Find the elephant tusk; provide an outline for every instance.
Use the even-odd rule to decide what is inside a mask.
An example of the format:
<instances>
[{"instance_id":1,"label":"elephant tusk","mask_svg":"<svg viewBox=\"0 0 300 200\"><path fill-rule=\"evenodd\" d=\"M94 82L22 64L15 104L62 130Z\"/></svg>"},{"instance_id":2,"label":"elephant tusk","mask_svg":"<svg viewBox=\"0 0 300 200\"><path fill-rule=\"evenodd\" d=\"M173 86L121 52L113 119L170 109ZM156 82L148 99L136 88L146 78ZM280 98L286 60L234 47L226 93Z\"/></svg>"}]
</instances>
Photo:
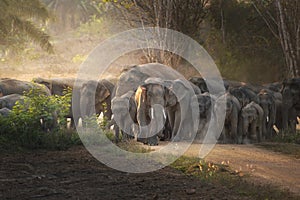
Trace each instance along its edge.
<instances>
[{"instance_id":1,"label":"elephant tusk","mask_svg":"<svg viewBox=\"0 0 300 200\"><path fill-rule=\"evenodd\" d=\"M165 120L166 118L166 114L164 109L163 108L163 114Z\"/></svg>"},{"instance_id":2,"label":"elephant tusk","mask_svg":"<svg viewBox=\"0 0 300 200\"><path fill-rule=\"evenodd\" d=\"M151 108L151 119L154 119L154 110L155 109Z\"/></svg>"}]
</instances>

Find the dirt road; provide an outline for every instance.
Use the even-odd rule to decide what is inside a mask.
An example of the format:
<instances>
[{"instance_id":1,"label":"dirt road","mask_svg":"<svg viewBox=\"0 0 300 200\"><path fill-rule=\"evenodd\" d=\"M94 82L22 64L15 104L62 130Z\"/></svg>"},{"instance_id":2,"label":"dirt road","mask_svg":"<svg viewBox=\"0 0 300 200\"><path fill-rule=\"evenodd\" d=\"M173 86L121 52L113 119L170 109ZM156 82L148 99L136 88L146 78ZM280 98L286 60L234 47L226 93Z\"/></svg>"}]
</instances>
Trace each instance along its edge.
<instances>
[{"instance_id":1,"label":"dirt road","mask_svg":"<svg viewBox=\"0 0 300 200\"><path fill-rule=\"evenodd\" d=\"M300 194L300 160L287 155L263 149L253 145L223 145L217 144L211 152L205 158L205 160L220 164L224 164L229 165L230 168L242 174L250 174L250 180L256 182L269 183L274 184L283 188L287 188L295 193ZM199 152L199 144L193 144L186 154L192 156L198 156Z\"/></svg>"},{"instance_id":2,"label":"dirt road","mask_svg":"<svg viewBox=\"0 0 300 200\"><path fill-rule=\"evenodd\" d=\"M176 170L169 167L166 167L158 171L142 174L131 174L117 171L104 165L91 156L84 147L80 146L71 148L67 151L41 151L13 153L0 153L0 199L93 199L260 199L268 197L261 197L253 198L253 196L243 195L229 187L220 183L212 184L193 177L187 176ZM289 188L295 192L299 191L299 170L300 164L299 160L294 159L251 146L217 145L206 159L217 163L228 162L230 167L245 172L250 172L252 180L259 181L269 181ZM193 145L187 154L194 156L198 154L198 149L199 145Z\"/></svg>"},{"instance_id":3,"label":"dirt road","mask_svg":"<svg viewBox=\"0 0 300 200\"><path fill-rule=\"evenodd\" d=\"M91 156L84 147L79 146L72 148L67 151L39 151L24 153L9 154L1 153L0 160L0 200L9 199L17 200L34 199L99 199L103 200L120 199L202 199L252 199L234 192L222 185L207 184L194 177L187 176L176 170L170 167L166 167L158 171L141 174L130 174L114 170L104 165Z\"/></svg>"}]
</instances>

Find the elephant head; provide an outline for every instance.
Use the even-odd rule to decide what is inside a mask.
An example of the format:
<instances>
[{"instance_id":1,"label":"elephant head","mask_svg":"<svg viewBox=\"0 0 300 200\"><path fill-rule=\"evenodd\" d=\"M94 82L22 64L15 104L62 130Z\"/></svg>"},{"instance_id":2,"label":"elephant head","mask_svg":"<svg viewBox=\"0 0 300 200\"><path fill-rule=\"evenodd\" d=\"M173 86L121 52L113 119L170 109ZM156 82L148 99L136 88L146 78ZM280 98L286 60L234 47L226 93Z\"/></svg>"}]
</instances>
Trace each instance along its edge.
<instances>
[{"instance_id":1,"label":"elephant head","mask_svg":"<svg viewBox=\"0 0 300 200\"><path fill-rule=\"evenodd\" d=\"M209 94L207 93L202 93L204 94L197 95L197 97L199 105L200 118L207 118L210 112L212 104L212 100Z\"/></svg>"},{"instance_id":2,"label":"elephant head","mask_svg":"<svg viewBox=\"0 0 300 200\"><path fill-rule=\"evenodd\" d=\"M114 85L108 81L103 79L103 80L98 81L94 81L92 80L85 83L84 82L82 86L80 89L80 104L82 108L81 110L82 112L82 116L91 116L94 114L99 114L103 112L105 117L106 117L111 120L111 95ZM106 108L104 107L103 103L106 103Z\"/></svg>"},{"instance_id":3,"label":"elephant head","mask_svg":"<svg viewBox=\"0 0 300 200\"><path fill-rule=\"evenodd\" d=\"M276 119L276 104L274 95L269 91L265 90L262 90L258 95L259 100L259 104L263 110L264 112L263 121L263 125L262 129L263 135L264 136L268 138L271 136L272 129Z\"/></svg>"},{"instance_id":4,"label":"elephant head","mask_svg":"<svg viewBox=\"0 0 300 200\"><path fill-rule=\"evenodd\" d=\"M162 135L162 131L166 120L166 115L165 108L166 104L165 95L165 88L160 79L149 78L145 82L145 84L139 86L135 94L135 99L137 103L137 119L139 126L140 133L139 134L139 138L146 138L146 142L145 140L144 143L148 143L150 145L157 145L158 143L157 135Z\"/></svg>"}]
</instances>

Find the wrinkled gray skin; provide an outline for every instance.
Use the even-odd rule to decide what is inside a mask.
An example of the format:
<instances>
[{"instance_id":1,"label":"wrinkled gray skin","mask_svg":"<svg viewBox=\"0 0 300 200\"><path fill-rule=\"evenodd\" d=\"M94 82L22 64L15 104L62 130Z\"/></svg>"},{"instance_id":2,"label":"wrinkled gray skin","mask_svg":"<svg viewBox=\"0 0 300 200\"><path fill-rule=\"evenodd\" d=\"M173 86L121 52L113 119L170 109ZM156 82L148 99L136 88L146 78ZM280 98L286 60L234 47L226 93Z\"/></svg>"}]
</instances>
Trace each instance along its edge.
<instances>
[{"instance_id":1,"label":"wrinkled gray skin","mask_svg":"<svg viewBox=\"0 0 300 200\"><path fill-rule=\"evenodd\" d=\"M241 121L240 119L242 130L242 143L249 143L249 140L256 136L256 140L257 142L261 142L262 137L262 133L263 115L264 115L263 110L259 105L254 102L251 102L245 106L241 111Z\"/></svg>"},{"instance_id":2,"label":"wrinkled gray skin","mask_svg":"<svg viewBox=\"0 0 300 200\"><path fill-rule=\"evenodd\" d=\"M137 91L138 87L144 84L146 79L152 77L156 78L160 78L163 80L174 80L180 78L185 79L181 74L169 67L164 67L166 66L156 63L152 63L138 66L134 66L130 68L125 71L123 71L115 88L113 93L113 97L120 97L129 91ZM164 121L158 121L164 118L163 110L155 107L153 111L154 119L150 119L150 123L153 126L149 128L151 133L152 137L148 138L144 141L150 145L157 145L158 141L157 134L155 136L154 134L157 128L153 125L161 123ZM143 124L147 124L146 121L149 121L149 119L142 119L144 117L145 118L146 114L141 113L137 115L141 118L138 118L139 126L140 126L139 130L142 131L141 128ZM112 110L114 110L114 106L112 104ZM144 109L140 107L140 112ZM114 115L118 115L118 113L113 113ZM142 133L142 135L147 134L149 133Z\"/></svg>"},{"instance_id":3,"label":"wrinkled gray skin","mask_svg":"<svg viewBox=\"0 0 300 200\"><path fill-rule=\"evenodd\" d=\"M98 81L94 81L92 80L85 83L84 83L80 89L80 104L83 112L80 114L83 116L91 116L94 114L100 114L102 111L107 120L110 120L112 115L111 104L111 98L114 87L112 83L105 79L103 79ZM92 112L92 108L95 108L95 113ZM94 105L92 105L93 103L93 95L94 97ZM106 108L102 106L105 104Z\"/></svg>"},{"instance_id":4,"label":"wrinkled gray skin","mask_svg":"<svg viewBox=\"0 0 300 200\"><path fill-rule=\"evenodd\" d=\"M165 122L167 118L172 132L171 138L178 141L184 139L188 139L191 137L190 133L192 132L194 127L192 121L192 114L194 110L191 107L193 94L193 90L188 83L183 81L179 79L172 81L158 81L150 78L145 81L146 84L140 86L137 92L138 105L137 116L138 122L144 126L149 124L151 119L158 119L157 122ZM151 108L156 104L162 105L161 107L166 109L166 114L161 108L159 115L155 115L157 112L152 116ZM155 129L151 131L158 132L158 135L163 135L163 130L156 124L154 124Z\"/></svg>"},{"instance_id":5,"label":"wrinkled gray skin","mask_svg":"<svg viewBox=\"0 0 300 200\"><path fill-rule=\"evenodd\" d=\"M166 106L169 124L172 129L172 136L175 140L190 139L191 135L195 128L199 124L194 124L193 119L194 121L197 116L199 120L199 113L193 113L197 111L193 106L198 106L198 101L197 97L194 92L194 91L187 82L180 79L177 79L173 81L164 81L164 85L166 86L165 94Z\"/></svg>"},{"instance_id":6,"label":"wrinkled gray skin","mask_svg":"<svg viewBox=\"0 0 300 200\"><path fill-rule=\"evenodd\" d=\"M272 137L273 129L273 125L275 124L276 120L276 101L272 91L269 91L264 89L257 95L259 99L259 104L263 110L264 111L262 129L262 137L268 139Z\"/></svg>"},{"instance_id":7,"label":"wrinkled gray skin","mask_svg":"<svg viewBox=\"0 0 300 200\"><path fill-rule=\"evenodd\" d=\"M220 97L216 100L215 107L214 106L215 112L213 113L218 113L218 111L220 103L219 101L226 101L226 109L225 122L224 127L222 131L221 138L222 142L226 143L230 143L234 142L235 143L239 143L240 130L239 127L239 116L241 108L241 105L237 98L230 94L231 93L226 93L226 94Z\"/></svg>"},{"instance_id":8,"label":"wrinkled gray skin","mask_svg":"<svg viewBox=\"0 0 300 200\"><path fill-rule=\"evenodd\" d=\"M300 116L300 78L295 78L290 80L283 82L283 87L281 91L283 99L282 100L282 129L286 129L290 128L294 134L296 131L297 116Z\"/></svg>"},{"instance_id":9,"label":"wrinkled gray skin","mask_svg":"<svg viewBox=\"0 0 300 200\"><path fill-rule=\"evenodd\" d=\"M35 83L41 84L46 86L50 91L52 96L53 95L57 95L61 96L63 95L65 90L69 87L69 88L73 89L75 81L75 78L53 78L49 79L43 78L37 77L39 78L34 78L33 81Z\"/></svg>"},{"instance_id":10,"label":"wrinkled gray skin","mask_svg":"<svg viewBox=\"0 0 300 200\"><path fill-rule=\"evenodd\" d=\"M164 96L164 87L160 84L154 84L148 83L150 84L145 84L140 86L137 90L135 97L137 104L137 121L141 129L139 134L143 138L148 138L145 140L141 139L141 141L150 145L158 145L157 135L162 135L163 127L158 125L165 124L166 118L166 114L164 108L166 103ZM150 126L150 130L142 128L148 125ZM160 105L162 109L157 108L153 105ZM152 120L152 126L150 124ZM153 133L158 133L154 135Z\"/></svg>"},{"instance_id":11,"label":"wrinkled gray skin","mask_svg":"<svg viewBox=\"0 0 300 200\"><path fill-rule=\"evenodd\" d=\"M0 110L0 114L1 116L6 117L10 114L11 110L5 107L6 108L1 108Z\"/></svg>"},{"instance_id":12,"label":"wrinkled gray skin","mask_svg":"<svg viewBox=\"0 0 300 200\"><path fill-rule=\"evenodd\" d=\"M202 92L199 87L194 84L190 81L189 82L194 91L195 95L203 94L202 93Z\"/></svg>"},{"instance_id":13,"label":"wrinkled gray skin","mask_svg":"<svg viewBox=\"0 0 300 200\"><path fill-rule=\"evenodd\" d=\"M253 85L245 83L246 82L240 82L231 80L223 79L223 86L225 87L226 91L228 91L233 88L243 87L246 86L251 89L255 88ZM200 77L192 77L188 80L192 83L198 87L201 91L203 93L209 92L207 85L204 78ZM210 83L214 89L214 90L218 90L222 91L222 89L219 83L212 78L210 79ZM195 94L197 94L196 91Z\"/></svg>"},{"instance_id":14,"label":"wrinkled gray skin","mask_svg":"<svg viewBox=\"0 0 300 200\"><path fill-rule=\"evenodd\" d=\"M280 92L282 87L283 86L281 82L276 82L272 83L264 84L263 87L265 87L265 88L274 92Z\"/></svg>"},{"instance_id":15,"label":"wrinkled gray skin","mask_svg":"<svg viewBox=\"0 0 300 200\"><path fill-rule=\"evenodd\" d=\"M205 136L207 132L208 127L211 117L212 109L214 105L214 99L208 94L210 93L204 93L202 94L198 94L197 97L198 100L200 117L198 130L197 133L197 138L201 140L204 139Z\"/></svg>"},{"instance_id":16,"label":"wrinkled gray skin","mask_svg":"<svg viewBox=\"0 0 300 200\"><path fill-rule=\"evenodd\" d=\"M0 108L7 108L11 110L12 110L17 101L22 101L24 98L24 96L17 94L11 94L9 95L5 95L7 96L0 97Z\"/></svg>"},{"instance_id":17,"label":"wrinkled gray skin","mask_svg":"<svg viewBox=\"0 0 300 200\"><path fill-rule=\"evenodd\" d=\"M247 86L240 86L242 87L234 88L229 89L229 93L234 96L238 99L241 105L241 107L244 107L252 101L259 103L259 100L256 93L251 89Z\"/></svg>"},{"instance_id":18,"label":"wrinkled gray skin","mask_svg":"<svg viewBox=\"0 0 300 200\"><path fill-rule=\"evenodd\" d=\"M209 92L207 86L207 85L204 78L200 77L192 77L188 79L190 80L189 81L198 87L201 91L201 93Z\"/></svg>"},{"instance_id":19,"label":"wrinkled gray skin","mask_svg":"<svg viewBox=\"0 0 300 200\"><path fill-rule=\"evenodd\" d=\"M0 81L0 97L12 94L17 94L22 95L25 93L23 92L28 92L32 89L34 88L39 89L41 93L46 95L50 95L50 93L49 89L41 85L29 82L17 80L15 79L5 78L1 78Z\"/></svg>"},{"instance_id":20,"label":"wrinkled gray skin","mask_svg":"<svg viewBox=\"0 0 300 200\"><path fill-rule=\"evenodd\" d=\"M191 77L190 79L189 77L189 82L190 82L197 86L201 91L201 93L204 93L209 92L209 89L207 85L206 81L208 81L201 77ZM225 85L220 85L220 83L212 78L209 79L209 83L215 92L216 93L222 93L223 89L222 87L225 86L226 89L226 86L224 82L223 84ZM196 91L195 92L195 94L198 94Z\"/></svg>"},{"instance_id":21,"label":"wrinkled gray skin","mask_svg":"<svg viewBox=\"0 0 300 200\"><path fill-rule=\"evenodd\" d=\"M130 138L137 137L138 132L139 131L134 129L134 124L137 124L137 118L136 114L137 110L137 107L135 99L135 92L133 91L128 91L128 92L120 97L114 97L111 102L113 110L113 113L118 113L118 115L115 115L113 119L111 121L110 126L114 124L116 142L120 141L119 140L119 136L120 128L121 126L121 131L123 136L122 139L126 139ZM116 120L121 124L116 124L115 118L119 118Z\"/></svg>"}]
</instances>

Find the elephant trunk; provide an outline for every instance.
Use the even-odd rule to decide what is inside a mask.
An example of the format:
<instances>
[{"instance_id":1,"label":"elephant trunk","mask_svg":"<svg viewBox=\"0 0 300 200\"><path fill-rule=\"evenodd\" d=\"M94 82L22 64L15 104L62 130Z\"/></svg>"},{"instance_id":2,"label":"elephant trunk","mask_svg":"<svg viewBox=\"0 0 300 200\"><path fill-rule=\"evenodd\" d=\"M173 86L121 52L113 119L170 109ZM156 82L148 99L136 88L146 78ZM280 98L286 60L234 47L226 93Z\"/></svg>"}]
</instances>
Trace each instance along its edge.
<instances>
[{"instance_id":1,"label":"elephant trunk","mask_svg":"<svg viewBox=\"0 0 300 200\"><path fill-rule=\"evenodd\" d=\"M150 136L159 135L159 136L163 134L162 133L166 119L166 115L165 111L163 107L159 105L154 105L150 110L150 115L151 119L150 126Z\"/></svg>"}]
</instances>

